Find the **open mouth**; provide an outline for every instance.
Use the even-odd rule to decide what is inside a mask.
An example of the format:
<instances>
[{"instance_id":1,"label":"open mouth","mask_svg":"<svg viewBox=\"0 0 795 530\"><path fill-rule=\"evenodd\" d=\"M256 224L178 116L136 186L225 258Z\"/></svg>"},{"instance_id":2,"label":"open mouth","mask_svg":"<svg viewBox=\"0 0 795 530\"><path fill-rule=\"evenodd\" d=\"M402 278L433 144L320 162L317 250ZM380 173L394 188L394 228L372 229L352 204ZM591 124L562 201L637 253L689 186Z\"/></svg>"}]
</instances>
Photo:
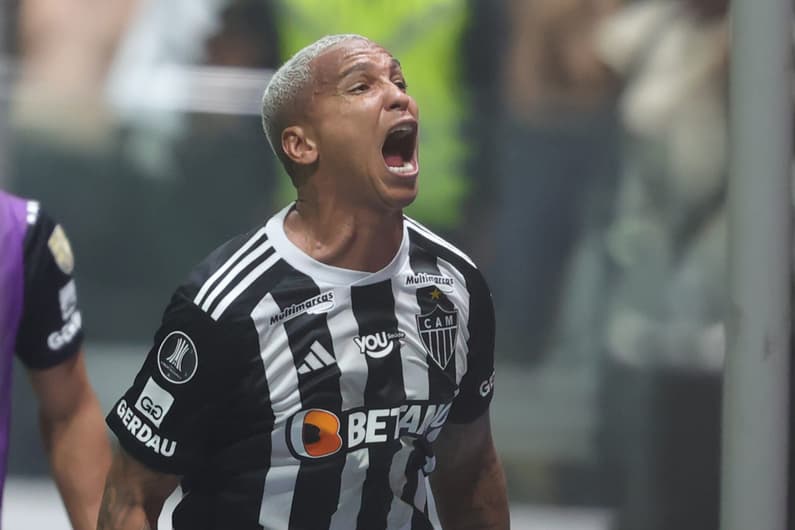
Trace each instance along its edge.
<instances>
[{"instance_id":1,"label":"open mouth","mask_svg":"<svg viewBox=\"0 0 795 530\"><path fill-rule=\"evenodd\" d=\"M382 154L386 165L389 170L394 173L407 175L416 172L417 168L417 164L415 159L417 135L417 123L409 122L397 125L390 129L384 142L382 149Z\"/></svg>"}]
</instances>

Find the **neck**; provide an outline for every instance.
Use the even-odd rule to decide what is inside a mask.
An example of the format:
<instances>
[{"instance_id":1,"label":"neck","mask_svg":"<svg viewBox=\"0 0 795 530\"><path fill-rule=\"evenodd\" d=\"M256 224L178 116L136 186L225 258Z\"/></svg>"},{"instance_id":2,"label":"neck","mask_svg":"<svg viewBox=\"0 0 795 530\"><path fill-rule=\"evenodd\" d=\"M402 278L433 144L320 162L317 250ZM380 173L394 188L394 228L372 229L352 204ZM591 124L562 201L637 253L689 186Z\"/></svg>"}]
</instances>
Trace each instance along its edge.
<instances>
[{"instance_id":1,"label":"neck","mask_svg":"<svg viewBox=\"0 0 795 530\"><path fill-rule=\"evenodd\" d=\"M318 261L333 266L353 270L372 272L378 271L390 263L399 250L403 236L403 220L402 211L378 211L341 202L332 197L320 200L316 197L302 197L299 193L299 198L294 209L289 212L285 220L284 227L287 237L304 252Z\"/></svg>"}]
</instances>

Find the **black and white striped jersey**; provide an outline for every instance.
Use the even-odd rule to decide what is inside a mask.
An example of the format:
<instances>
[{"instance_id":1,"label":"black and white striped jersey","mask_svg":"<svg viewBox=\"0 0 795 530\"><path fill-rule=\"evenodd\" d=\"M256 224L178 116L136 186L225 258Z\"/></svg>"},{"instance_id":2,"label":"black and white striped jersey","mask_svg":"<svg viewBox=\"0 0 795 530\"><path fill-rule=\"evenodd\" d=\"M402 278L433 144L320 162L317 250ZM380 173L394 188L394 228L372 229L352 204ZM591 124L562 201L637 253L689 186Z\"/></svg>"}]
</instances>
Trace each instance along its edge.
<instances>
[{"instance_id":1,"label":"black and white striped jersey","mask_svg":"<svg viewBox=\"0 0 795 530\"><path fill-rule=\"evenodd\" d=\"M152 469L184 476L170 503L179 502L170 517L175 529L429 529L427 477L434 465L432 444L445 422L468 423L486 412L493 393L494 312L489 292L481 273L463 253L411 219L405 218L403 242L393 261L377 273L366 273L327 266L306 255L288 240L282 227L288 206L260 228L229 242L210 255L174 294L143 366L131 387L108 414L108 423L127 451Z\"/></svg>"}]
</instances>

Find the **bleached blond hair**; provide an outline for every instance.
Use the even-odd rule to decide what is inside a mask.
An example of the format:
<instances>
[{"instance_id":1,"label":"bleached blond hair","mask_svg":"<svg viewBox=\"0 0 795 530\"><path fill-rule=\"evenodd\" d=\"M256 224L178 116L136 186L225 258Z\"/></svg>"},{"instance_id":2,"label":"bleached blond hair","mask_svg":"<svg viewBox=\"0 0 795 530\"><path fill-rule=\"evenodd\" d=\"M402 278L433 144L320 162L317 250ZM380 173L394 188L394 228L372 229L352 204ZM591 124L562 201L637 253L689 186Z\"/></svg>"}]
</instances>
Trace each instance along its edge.
<instances>
[{"instance_id":1,"label":"bleached blond hair","mask_svg":"<svg viewBox=\"0 0 795 530\"><path fill-rule=\"evenodd\" d=\"M284 152L281 145L281 135L283 130L290 125L289 120L294 117L294 110L307 89L312 82L313 76L311 62L333 46L348 40L361 40L370 41L366 37L356 34L338 34L326 36L310 44L297 52L289 59L273 74L264 91L262 99L262 109L261 113L263 128L271 148L291 176L291 162Z\"/></svg>"}]
</instances>

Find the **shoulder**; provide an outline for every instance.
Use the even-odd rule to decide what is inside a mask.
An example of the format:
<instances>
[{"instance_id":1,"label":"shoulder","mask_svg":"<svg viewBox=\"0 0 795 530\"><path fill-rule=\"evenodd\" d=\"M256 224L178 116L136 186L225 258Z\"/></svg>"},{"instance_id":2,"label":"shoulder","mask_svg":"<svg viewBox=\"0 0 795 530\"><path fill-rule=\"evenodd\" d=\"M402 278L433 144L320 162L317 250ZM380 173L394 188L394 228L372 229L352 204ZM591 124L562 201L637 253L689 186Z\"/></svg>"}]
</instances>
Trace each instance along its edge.
<instances>
[{"instance_id":1,"label":"shoulder","mask_svg":"<svg viewBox=\"0 0 795 530\"><path fill-rule=\"evenodd\" d=\"M24 247L27 255L33 246L42 244L46 245L56 227L61 233L62 230L55 220L43 209L38 201L17 196L0 190L0 224L4 240L15 237Z\"/></svg>"},{"instance_id":2,"label":"shoulder","mask_svg":"<svg viewBox=\"0 0 795 530\"><path fill-rule=\"evenodd\" d=\"M34 224L38 216L39 210L39 202L23 198L4 191L0 189L0 215L1 225L7 231L24 229L29 225Z\"/></svg>"},{"instance_id":3,"label":"shoulder","mask_svg":"<svg viewBox=\"0 0 795 530\"><path fill-rule=\"evenodd\" d=\"M215 321L229 314L234 314L237 302L248 299L262 277L267 275L277 258L273 244L269 239L263 224L226 242L214 250L191 271L187 279L177 290L174 296L193 305Z\"/></svg>"},{"instance_id":4,"label":"shoulder","mask_svg":"<svg viewBox=\"0 0 795 530\"><path fill-rule=\"evenodd\" d=\"M3 217L11 222L5 229L18 233L22 248L23 261L25 266L26 276L31 276L40 271L51 271L59 277L65 280L70 279L74 269L74 257L71 244L62 226L36 200L26 199L4 193L1 195L3 204Z\"/></svg>"},{"instance_id":5,"label":"shoulder","mask_svg":"<svg viewBox=\"0 0 795 530\"><path fill-rule=\"evenodd\" d=\"M476 264L466 253L450 242L415 220L405 215L404 217L411 245L413 251L422 251L445 261L458 270L470 282L485 283L485 279Z\"/></svg>"}]
</instances>

